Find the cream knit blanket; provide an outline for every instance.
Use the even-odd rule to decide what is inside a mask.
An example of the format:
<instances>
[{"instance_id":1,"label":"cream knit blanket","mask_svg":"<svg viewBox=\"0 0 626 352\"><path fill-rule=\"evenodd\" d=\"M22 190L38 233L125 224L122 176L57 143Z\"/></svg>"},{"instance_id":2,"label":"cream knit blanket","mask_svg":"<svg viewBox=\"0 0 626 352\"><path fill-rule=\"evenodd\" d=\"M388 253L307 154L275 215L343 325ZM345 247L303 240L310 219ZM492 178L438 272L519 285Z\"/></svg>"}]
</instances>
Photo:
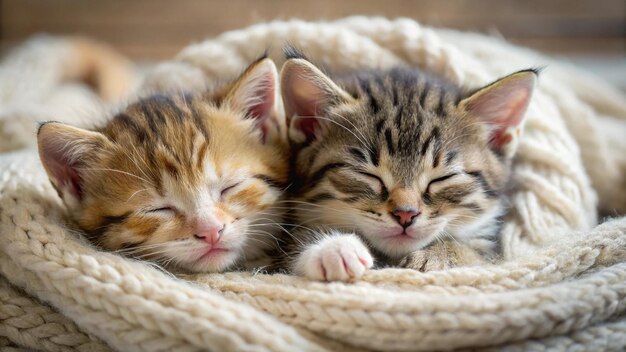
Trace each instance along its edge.
<instances>
[{"instance_id":1,"label":"cream knit blanket","mask_svg":"<svg viewBox=\"0 0 626 352\"><path fill-rule=\"evenodd\" d=\"M138 94L158 90L199 90L237 74L247 63L271 46L273 58L281 62L279 49L287 41L305 49L313 60L335 70L357 67L384 67L404 63L439 72L455 82L477 86L518 69L546 65L531 105L514 172L518 189L513 195L503 237L504 262L497 265L424 273L400 269L375 270L366 274L362 282L351 284L310 282L292 276L237 273L199 275L180 280L146 263L99 251L63 226L64 209L50 185L33 149L17 149L34 144L35 121L52 119L84 124L87 110L98 119L101 103L84 89L71 88L54 72L62 70L68 52L61 40L38 39L21 48L0 66L0 151L0 218L0 344L53 351L69 350L176 351L210 350L215 351L441 350L483 347L512 350L623 350L626 346L626 218L611 219L598 226L598 209L612 215L626 214L626 97L594 78L534 53L485 36L428 28L410 20L353 17L331 23L271 22L228 33L185 49L176 59L151 70ZM15 89L24 78L19 71L28 70L37 80L37 89Z\"/></svg>"}]
</instances>

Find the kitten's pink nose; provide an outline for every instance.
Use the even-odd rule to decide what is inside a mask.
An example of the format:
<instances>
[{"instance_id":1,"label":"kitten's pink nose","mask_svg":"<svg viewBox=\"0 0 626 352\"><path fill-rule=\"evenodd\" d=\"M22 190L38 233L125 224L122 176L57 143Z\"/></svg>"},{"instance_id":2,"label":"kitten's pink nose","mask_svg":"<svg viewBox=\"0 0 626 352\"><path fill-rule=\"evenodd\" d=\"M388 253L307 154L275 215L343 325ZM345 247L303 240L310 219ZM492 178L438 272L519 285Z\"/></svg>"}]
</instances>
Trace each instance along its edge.
<instances>
[{"instance_id":1,"label":"kitten's pink nose","mask_svg":"<svg viewBox=\"0 0 626 352\"><path fill-rule=\"evenodd\" d=\"M198 227L197 232L194 236L195 238L203 240L214 245L219 241L220 237L224 230L226 224L220 224L216 225L206 225Z\"/></svg>"},{"instance_id":2,"label":"kitten's pink nose","mask_svg":"<svg viewBox=\"0 0 626 352\"><path fill-rule=\"evenodd\" d=\"M412 225L415 219L420 213L417 209L406 207L398 208L391 213L392 217L394 217L399 224L404 228L406 228Z\"/></svg>"}]
</instances>

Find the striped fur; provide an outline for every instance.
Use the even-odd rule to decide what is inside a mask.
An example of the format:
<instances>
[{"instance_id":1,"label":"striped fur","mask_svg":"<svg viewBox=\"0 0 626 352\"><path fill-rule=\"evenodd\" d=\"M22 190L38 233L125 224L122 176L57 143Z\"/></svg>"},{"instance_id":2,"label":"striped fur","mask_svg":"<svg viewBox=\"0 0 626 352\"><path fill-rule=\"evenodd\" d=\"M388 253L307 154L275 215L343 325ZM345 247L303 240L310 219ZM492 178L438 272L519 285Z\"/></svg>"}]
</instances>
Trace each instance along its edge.
<instances>
[{"instance_id":1,"label":"striped fur","mask_svg":"<svg viewBox=\"0 0 626 352\"><path fill-rule=\"evenodd\" d=\"M151 259L168 266L195 271L221 271L236 265L246 266L263 257L274 242L275 222L280 222L282 212L275 208L288 182L288 147L284 118L277 94L277 74L274 64L269 59L261 59L253 64L239 79L218 94L154 95L131 104L102 127L89 131L58 123L47 123L41 126L39 133L39 146L41 158L53 184L68 206L74 220L93 242L109 250L118 250L145 259ZM218 243L209 244L198 235L216 222L224 226Z\"/></svg>"},{"instance_id":2,"label":"striped fur","mask_svg":"<svg viewBox=\"0 0 626 352\"><path fill-rule=\"evenodd\" d=\"M328 266L332 258L319 254L314 266L321 266L323 270L312 269L307 272L305 253L329 234L356 234L374 256L379 266L404 264L419 269L430 267L406 258L448 240L461 245L454 258L465 252L467 246L484 251L491 251L498 228L498 217L504 213L502 198L508 184L510 166L515 147L511 142L519 136L521 119L528 101L536 73L532 70L520 72L482 89L471 91L453 85L440 78L412 69L399 67L384 71L374 70L356 72L330 79L304 58L292 53L281 74L281 82L294 153L295 185L294 217L301 227L295 231L296 240L290 244L292 270L314 278L329 279ZM394 210L412 208L419 212L414 223L405 229L395 220ZM335 274L334 279L344 279L357 276L350 272L349 254L340 254L348 275ZM477 256L468 255L472 263ZM454 263L465 264L462 258ZM454 247L445 244L446 251Z\"/></svg>"}]
</instances>

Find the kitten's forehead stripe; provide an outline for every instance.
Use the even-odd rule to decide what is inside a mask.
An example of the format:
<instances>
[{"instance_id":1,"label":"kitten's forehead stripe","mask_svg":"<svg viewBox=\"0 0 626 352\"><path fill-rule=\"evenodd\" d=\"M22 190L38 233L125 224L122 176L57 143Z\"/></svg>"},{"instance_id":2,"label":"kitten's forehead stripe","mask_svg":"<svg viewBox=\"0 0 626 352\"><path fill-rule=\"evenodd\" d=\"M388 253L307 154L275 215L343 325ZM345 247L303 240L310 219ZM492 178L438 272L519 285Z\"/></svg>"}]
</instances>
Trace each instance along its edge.
<instances>
[{"instance_id":1,"label":"kitten's forehead stripe","mask_svg":"<svg viewBox=\"0 0 626 352\"><path fill-rule=\"evenodd\" d=\"M196 129L200 131L205 139L205 141L209 141L209 136L208 131L206 125L202 119L202 115L195 104L191 103L191 104L188 103L190 98L185 98L185 102L187 106L191 111L191 115Z\"/></svg>"},{"instance_id":2,"label":"kitten's forehead stripe","mask_svg":"<svg viewBox=\"0 0 626 352\"><path fill-rule=\"evenodd\" d=\"M441 152L439 151L433 156L432 161L432 168L434 169L438 167L440 163L441 159Z\"/></svg>"},{"instance_id":3,"label":"kitten's forehead stripe","mask_svg":"<svg viewBox=\"0 0 626 352\"><path fill-rule=\"evenodd\" d=\"M373 164L371 165L378 166L379 164L379 150L377 146L371 146L370 149L370 162Z\"/></svg>"},{"instance_id":4,"label":"kitten's forehead stripe","mask_svg":"<svg viewBox=\"0 0 626 352\"><path fill-rule=\"evenodd\" d=\"M312 175L308 182L307 187L312 188L320 182L329 171L347 166L347 164L340 162L331 162L321 167L316 171Z\"/></svg>"},{"instance_id":5,"label":"kitten's forehead stripe","mask_svg":"<svg viewBox=\"0 0 626 352\"><path fill-rule=\"evenodd\" d=\"M385 131L385 138L387 146L387 150L389 151L390 155L394 155L396 151L396 149L393 143L392 138L392 134L391 129L387 128Z\"/></svg>"},{"instance_id":6,"label":"kitten's forehead stripe","mask_svg":"<svg viewBox=\"0 0 626 352\"><path fill-rule=\"evenodd\" d=\"M371 82L366 82L363 86L364 89L367 97L368 98L369 106L371 110L374 114L378 114L380 112L381 108L376 98L372 93L372 87Z\"/></svg>"},{"instance_id":7,"label":"kitten's forehead stripe","mask_svg":"<svg viewBox=\"0 0 626 352\"><path fill-rule=\"evenodd\" d=\"M395 127L398 131L402 129L402 119L404 114L406 114L404 110L404 107L397 104L397 102L394 102L395 109L395 117L394 121L395 123ZM394 91L394 98L397 94L395 88Z\"/></svg>"},{"instance_id":8,"label":"kitten's forehead stripe","mask_svg":"<svg viewBox=\"0 0 626 352\"><path fill-rule=\"evenodd\" d=\"M360 162L364 162L363 163L367 162L367 158L362 150L358 148L354 147L350 147L349 150L350 154L356 159Z\"/></svg>"},{"instance_id":9,"label":"kitten's forehead stripe","mask_svg":"<svg viewBox=\"0 0 626 352\"><path fill-rule=\"evenodd\" d=\"M427 80L423 80L423 85L421 88L421 92L419 96L419 103L421 108L424 109L426 108L425 103L430 90L430 84Z\"/></svg>"},{"instance_id":10,"label":"kitten's forehead stripe","mask_svg":"<svg viewBox=\"0 0 626 352\"><path fill-rule=\"evenodd\" d=\"M441 117L445 117L445 107L444 109L445 101L445 95L443 91L442 91L439 97L439 101L436 112L437 116Z\"/></svg>"},{"instance_id":11,"label":"kitten's forehead stripe","mask_svg":"<svg viewBox=\"0 0 626 352\"><path fill-rule=\"evenodd\" d=\"M398 91L398 87L392 85L391 89L392 97L392 106L397 107L399 106L399 102L398 97L400 93ZM396 123L399 127L399 123L397 120ZM399 114L395 117L398 118Z\"/></svg>"},{"instance_id":12,"label":"kitten's forehead stripe","mask_svg":"<svg viewBox=\"0 0 626 352\"><path fill-rule=\"evenodd\" d=\"M440 131L438 127L434 127L429 136L422 145L420 152L421 156L427 155L426 154L426 153L431 146L432 144L433 150L433 155L437 153L441 146L440 133Z\"/></svg>"},{"instance_id":13,"label":"kitten's forehead stripe","mask_svg":"<svg viewBox=\"0 0 626 352\"><path fill-rule=\"evenodd\" d=\"M380 118L376 124L375 129L375 130L379 132L382 131L383 128L385 124L386 120L387 119L381 118Z\"/></svg>"},{"instance_id":14,"label":"kitten's forehead stripe","mask_svg":"<svg viewBox=\"0 0 626 352\"><path fill-rule=\"evenodd\" d=\"M140 143L144 143L148 140L150 135L146 133L145 129L138 125L136 121L126 113L121 113L114 117L115 121L116 120L120 123L126 128L132 131L138 138Z\"/></svg>"},{"instance_id":15,"label":"kitten's forehead stripe","mask_svg":"<svg viewBox=\"0 0 626 352\"><path fill-rule=\"evenodd\" d=\"M446 165L450 165L456 158L458 154L458 151L454 150L450 151L449 151L446 153L445 162Z\"/></svg>"},{"instance_id":16,"label":"kitten's forehead stripe","mask_svg":"<svg viewBox=\"0 0 626 352\"><path fill-rule=\"evenodd\" d=\"M153 135L158 135L159 130L159 126L157 125L157 121L159 117L159 115L152 114L152 112L149 108L150 105L146 102L142 102L138 104L138 108L142 113L144 119L147 123Z\"/></svg>"}]
</instances>

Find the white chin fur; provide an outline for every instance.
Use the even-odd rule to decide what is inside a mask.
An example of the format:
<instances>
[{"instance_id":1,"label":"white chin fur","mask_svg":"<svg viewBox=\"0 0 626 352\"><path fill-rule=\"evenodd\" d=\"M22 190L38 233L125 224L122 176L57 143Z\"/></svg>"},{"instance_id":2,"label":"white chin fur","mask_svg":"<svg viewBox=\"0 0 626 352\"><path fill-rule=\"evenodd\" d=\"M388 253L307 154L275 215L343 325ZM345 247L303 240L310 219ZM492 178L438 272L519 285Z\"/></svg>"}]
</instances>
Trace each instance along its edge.
<instances>
[{"instance_id":1,"label":"white chin fur","mask_svg":"<svg viewBox=\"0 0 626 352\"><path fill-rule=\"evenodd\" d=\"M220 272L225 270L235 264L241 253L239 247L232 247L227 251L222 251L213 253L206 255L207 249L206 245L196 240L191 239L187 241L186 245L174 244L166 251L160 255L162 262L169 262L173 265L183 269L195 272Z\"/></svg>"},{"instance_id":2,"label":"white chin fur","mask_svg":"<svg viewBox=\"0 0 626 352\"><path fill-rule=\"evenodd\" d=\"M202 241L192 238L182 241L171 242L160 255L162 262L170 262L171 264L184 269L196 272L221 272L229 268L237 263L241 256L246 237L246 230L245 226L240 225L229 228L222 236L218 246L222 248L228 249L228 251L220 251L206 255L209 247Z\"/></svg>"},{"instance_id":3,"label":"white chin fur","mask_svg":"<svg viewBox=\"0 0 626 352\"><path fill-rule=\"evenodd\" d=\"M187 262L178 262L178 266L185 269L196 272L221 272L227 269L233 265L237 260L239 256L239 251L230 251L225 253L219 253L215 255L208 257L199 259L195 261Z\"/></svg>"},{"instance_id":4,"label":"white chin fur","mask_svg":"<svg viewBox=\"0 0 626 352\"><path fill-rule=\"evenodd\" d=\"M445 223L441 223L433 227L429 234L420 238L416 238L409 240L396 241L392 238L381 237L377 232L372 233L371 231L361 231L366 239L378 250L384 254L392 258L400 258L410 253L423 248L436 239L438 234L443 230Z\"/></svg>"}]
</instances>

